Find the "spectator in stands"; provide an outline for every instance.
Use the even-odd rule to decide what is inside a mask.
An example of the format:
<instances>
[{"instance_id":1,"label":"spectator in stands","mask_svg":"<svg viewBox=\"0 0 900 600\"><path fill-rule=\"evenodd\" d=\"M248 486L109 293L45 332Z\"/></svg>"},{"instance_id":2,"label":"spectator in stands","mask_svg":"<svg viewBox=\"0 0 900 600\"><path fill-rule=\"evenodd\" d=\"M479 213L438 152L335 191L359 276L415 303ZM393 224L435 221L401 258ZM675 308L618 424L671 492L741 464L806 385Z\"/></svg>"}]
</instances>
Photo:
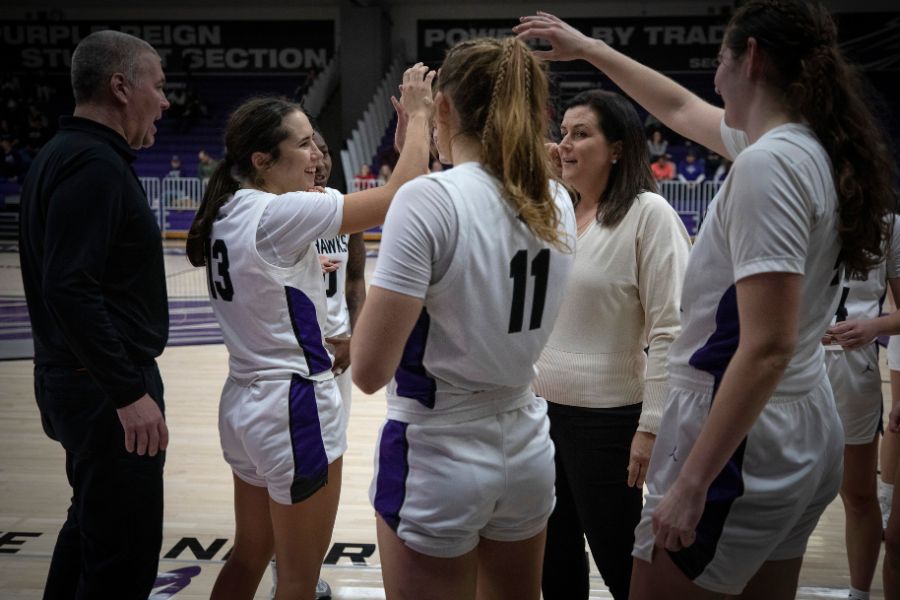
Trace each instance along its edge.
<instances>
[{"instance_id":1,"label":"spectator in stands","mask_svg":"<svg viewBox=\"0 0 900 600\"><path fill-rule=\"evenodd\" d=\"M667 154L663 154L656 157L651 164L650 167L655 179L658 181L667 181L675 179L676 175L676 169L674 164L671 160L671 155Z\"/></svg>"},{"instance_id":2,"label":"spectator in stands","mask_svg":"<svg viewBox=\"0 0 900 600\"><path fill-rule=\"evenodd\" d=\"M642 505L641 491L668 389L666 355L678 331L681 288L690 245L688 234L677 213L659 194L649 171L644 134L637 111L623 95L602 91L581 92L569 103L561 124L557 159L563 181L578 193L575 211L578 230L574 271L555 326L538 362L534 390L547 401L551 437L556 447L556 505L548 523L542 585L545 600L588 598L588 565L584 550L585 535L600 573L616 600L628 600L632 562L631 551Z\"/></svg>"},{"instance_id":3,"label":"spectator in stands","mask_svg":"<svg viewBox=\"0 0 900 600\"><path fill-rule=\"evenodd\" d=\"M170 169L166 176L167 177L178 178L182 177L182 168L180 158L178 155L172 155L170 162Z\"/></svg>"},{"instance_id":4,"label":"spectator in stands","mask_svg":"<svg viewBox=\"0 0 900 600\"><path fill-rule=\"evenodd\" d=\"M25 156L12 137L8 135L3 135L0 138L0 149L2 149L2 156L0 164L0 176L14 180L25 174L31 161Z\"/></svg>"},{"instance_id":5,"label":"spectator in stands","mask_svg":"<svg viewBox=\"0 0 900 600\"><path fill-rule=\"evenodd\" d=\"M430 170L432 172L440 172L444 170L443 164L438 159L434 159L431 163Z\"/></svg>"},{"instance_id":6,"label":"spectator in stands","mask_svg":"<svg viewBox=\"0 0 900 600\"><path fill-rule=\"evenodd\" d=\"M201 149L198 154L198 159L197 176L202 180L208 180L212 175L219 162L215 160L207 153L206 149Z\"/></svg>"},{"instance_id":7,"label":"spectator in stands","mask_svg":"<svg viewBox=\"0 0 900 600\"><path fill-rule=\"evenodd\" d=\"M375 179L375 175L372 173L370 165L364 162L360 167L359 172L355 175L355 179L362 180L371 180Z\"/></svg>"},{"instance_id":8,"label":"spectator in stands","mask_svg":"<svg viewBox=\"0 0 900 600\"><path fill-rule=\"evenodd\" d=\"M378 177L379 182L382 184L386 183L390 178L392 174L392 170L390 165L386 164L382 164L379 170Z\"/></svg>"},{"instance_id":9,"label":"spectator in stands","mask_svg":"<svg viewBox=\"0 0 900 600\"><path fill-rule=\"evenodd\" d=\"M664 139L661 129L653 129L650 139L647 140L647 148L651 157L658 157L666 154L668 146L668 141Z\"/></svg>"},{"instance_id":10,"label":"spectator in stands","mask_svg":"<svg viewBox=\"0 0 900 600\"><path fill-rule=\"evenodd\" d=\"M705 160L697 158L696 150L688 150L686 156L678 165L677 177L679 181L690 183L696 186L703 182L706 178L705 169Z\"/></svg>"}]
</instances>

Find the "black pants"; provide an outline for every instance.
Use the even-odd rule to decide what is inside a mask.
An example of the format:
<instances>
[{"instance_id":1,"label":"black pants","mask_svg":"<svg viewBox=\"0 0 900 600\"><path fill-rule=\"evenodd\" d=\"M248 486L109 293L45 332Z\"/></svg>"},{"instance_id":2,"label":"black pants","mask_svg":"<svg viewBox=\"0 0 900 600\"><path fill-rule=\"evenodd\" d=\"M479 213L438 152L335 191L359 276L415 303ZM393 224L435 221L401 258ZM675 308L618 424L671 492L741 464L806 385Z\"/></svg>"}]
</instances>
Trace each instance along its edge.
<instances>
[{"instance_id":1,"label":"black pants","mask_svg":"<svg viewBox=\"0 0 900 600\"><path fill-rule=\"evenodd\" d=\"M156 457L140 456L125 451L123 430L115 409L85 371L53 367L35 367L35 392L45 432L65 448L67 478L73 491L67 518L58 536L44 592L44 599L81 600L107 598L146 600L155 583L162 538L164 452L159 452ZM158 369L154 365L141 368L148 392L163 410L163 388Z\"/></svg>"},{"instance_id":2,"label":"black pants","mask_svg":"<svg viewBox=\"0 0 900 600\"><path fill-rule=\"evenodd\" d=\"M634 541L634 530L639 520L642 507L642 490L627 486L627 470L631 442L638 425L642 404L606 409L577 408L548 402L550 433L556 448L556 505L549 521L543 568L542 589L545 600L564 599L568 600L587 599L589 595L589 567L583 542L586 536L593 557L607 586L616 600L628 600L632 566L631 553Z\"/></svg>"}]
</instances>

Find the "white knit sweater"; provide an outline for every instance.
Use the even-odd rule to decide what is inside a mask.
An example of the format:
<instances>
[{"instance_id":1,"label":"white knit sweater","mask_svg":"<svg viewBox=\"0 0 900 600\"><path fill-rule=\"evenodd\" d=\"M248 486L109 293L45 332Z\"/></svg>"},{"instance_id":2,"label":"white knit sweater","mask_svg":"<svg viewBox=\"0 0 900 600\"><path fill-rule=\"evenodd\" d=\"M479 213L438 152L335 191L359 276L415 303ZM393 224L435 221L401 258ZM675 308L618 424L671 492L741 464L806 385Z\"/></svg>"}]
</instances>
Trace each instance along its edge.
<instances>
[{"instance_id":1,"label":"white knit sweater","mask_svg":"<svg viewBox=\"0 0 900 600\"><path fill-rule=\"evenodd\" d=\"M668 388L667 377L667 353L671 343L680 330L679 311L682 284L690 246L689 237L678 215L661 195L641 193L622 221L612 229L595 222L578 237L575 264L560 313L550 338L538 362L534 387L537 394L553 402L580 407L607 408L644 402L638 430L657 433Z\"/></svg>"}]
</instances>

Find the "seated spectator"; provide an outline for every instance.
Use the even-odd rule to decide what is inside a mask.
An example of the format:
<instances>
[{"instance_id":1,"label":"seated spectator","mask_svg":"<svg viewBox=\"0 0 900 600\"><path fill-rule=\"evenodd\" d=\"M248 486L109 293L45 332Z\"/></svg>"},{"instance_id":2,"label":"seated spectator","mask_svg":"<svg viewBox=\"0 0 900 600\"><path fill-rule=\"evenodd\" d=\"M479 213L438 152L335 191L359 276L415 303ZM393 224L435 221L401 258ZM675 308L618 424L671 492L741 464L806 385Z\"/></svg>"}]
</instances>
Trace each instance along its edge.
<instances>
[{"instance_id":1,"label":"seated spectator","mask_svg":"<svg viewBox=\"0 0 900 600\"><path fill-rule=\"evenodd\" d=\"M379 170L378 179L381 184L388 182L392 174L392 170L390 165L386 164L382 164Z\"/></svg>"},{"instance_id":2,"label":"seated spectator","mask_svg":"<svg viewBox=\"0 0 900 600\"><path fill-rule=\"evenodd\" d=\"M218 161L214 160L206 151L205 149L201 149L198 154L198 159L197 176L202 180L208 180L212 175L218 165Z\"/></svg>"},{"instance_id":3,"label":"seated spectator","mask_svg":"<svg viewBox=\"0 0 900 600\"><path fill-rule=\"evenodd\" d=\"M355 179L366 180L370 180L375 179L375 175L372 173L370 165L365 163L361 165L359 172L355 175Z\"/></svg>"},{"instance_id":4,"label":"seated spectator","mask_svg":"<svg viewBox=\"0 0 900 600\"><path fill-rule=\"evenodd\" d=\"M691 183L697 185L706 179L705 168L705 161L697 158L695 150L688 150L685 159L680 162L678 166L678 172L677 176L679 181Z\"/></svg>"},{"instance_id":5,"label":"seated spectator","mask_svg":"<svg viewBox=\"0 0 900 600\"><path fill-rule=\"evenodd\" d=\"M652 133L650 139L646 140L650 157L658 157L666 154L668 146L668 141L664 139L661 129L655 129Z\"/></svg>"},{"instance_id":6,"label":"seated spectator","mask_svg":"<svg viewBox=\"0 0 900 600\"><path fill-rule=\"evenodd\" d=\"M671 155L667 154L656 156L651 165L651 170L654 176L657 181L666 181L675 179L676 175L675 165L671 160Z\"/></svg>"}]
</instances>

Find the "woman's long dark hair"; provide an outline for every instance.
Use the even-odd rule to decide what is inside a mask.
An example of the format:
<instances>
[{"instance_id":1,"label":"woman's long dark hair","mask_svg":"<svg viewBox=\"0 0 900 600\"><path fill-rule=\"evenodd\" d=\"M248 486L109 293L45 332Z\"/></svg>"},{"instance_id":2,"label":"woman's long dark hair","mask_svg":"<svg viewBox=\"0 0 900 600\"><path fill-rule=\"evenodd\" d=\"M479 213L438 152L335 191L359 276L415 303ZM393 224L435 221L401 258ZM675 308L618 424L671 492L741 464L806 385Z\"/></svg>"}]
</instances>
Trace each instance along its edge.
<instances>
[{"instance_id":1,"label":"woman's long dark hair","mask_svg":"<svg viewBox=\"0 0 900 600\"><path fill-rule=\"evenodd\" d=\"M284 117L294 112L302 112L301 106L282 97L261 97L247 100L230 115L225 130L225 143L226 155L213 172L188 234L186 249L188 258L195 267L206 265L205 246L219 209L240 187L239 179L249 181L258 187L261 183L259 176L251 161L252 153L259 152L269 154L271 163L277 161L280 155L278 145L290 134L283 125Z\"/></svg>"},{"instance_id":2,"label":"woman's long dark hair","mask_svg":"<svg viewBox=\"0 0 900 600\"><path fill-rule=\"evenodd\" d=\"M657 186L648 161L646 142L642 125L636 110L630 101L618 93L598 90L581 92L565 106L565 110L583 106L591 109L608 144L621 143L621 151L617 162L612 165L606 189L602 192L597 208L597 221L605 227L614 227L624 218L639 192L657 192Z\"/></svg>"},{"instance_id":3,"label":"woman's long dark hair","mask_svg":"<svg viewBox=\"0 0 900 600\"><path fill-rule=\"evenodd\" d=\"M841 258L849 276L865 274L883 259L891 221L888 217L896 204L896 190L894 186L894 165L888 144L863 92L868 88L858 71L847 62L837 45L837 32L835 24L827 10L817 2L802 0L750 0L737 11L726 31L725 44L737 58L746 50L748 38L753 37L771 65L765 76L771 84L783 90L787 106L809 124L830 158L838 202L839 223L838 230L842 246Z\"/></svg>"}]
</instances>

